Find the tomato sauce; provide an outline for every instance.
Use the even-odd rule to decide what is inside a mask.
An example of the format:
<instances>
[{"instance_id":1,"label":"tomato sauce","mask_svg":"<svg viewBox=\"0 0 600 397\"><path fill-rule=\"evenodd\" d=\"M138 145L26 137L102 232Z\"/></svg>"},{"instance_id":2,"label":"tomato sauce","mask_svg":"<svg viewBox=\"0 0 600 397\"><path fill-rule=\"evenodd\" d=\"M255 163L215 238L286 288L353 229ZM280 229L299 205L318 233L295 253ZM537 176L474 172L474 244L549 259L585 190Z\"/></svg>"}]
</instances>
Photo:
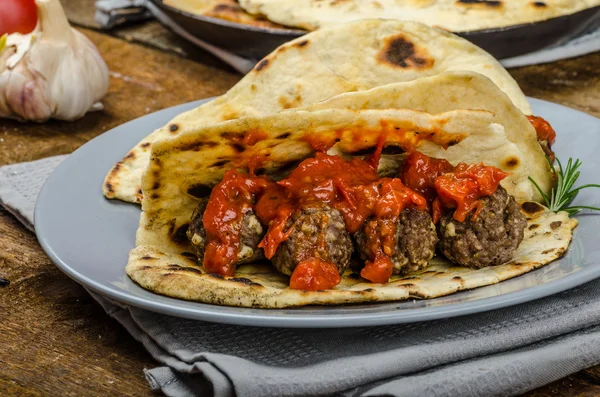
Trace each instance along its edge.
<instances>
[{"instance_id":1,"label":"tomato sauce","mask_svg":"<svg viewBox=\"0 0 600 397\"><path fill-rule=\"evenodd\" d=\"M366 220L374 217L378 222L387 223L388 228L378 228L368 231L367 244L375 259L379 255L392 255L395 250L392 237L395 233L395 221L404 208L412 207L425 210L427 201L420 195L405 186L399 178L379 178L374 163L356 158L349 160L319 152L315 157L303 161L287 178L268 188L257 204L256 213L260 220L269 226L269 230L259 245L265 250L265 255L269 260L275 253L278 246L288 238L293 226L286 231L286 224L293 213L304 205L312 203L324 203L340 211L344 218L346 229L349 233L355 233L364 225ZM380 279L391 276L391 266L381 276L372 276L373 271L365 274Z\"/></svg>"},{"instance_id":2,"label":"tomato sauce","mask_svg":"<svg viewBox=\"0 0 600 397\"><path fill-rule=\"evenodd\" d=\"M251 130L245 134L243 139L243 143L250 146L253 146L260 141L268 138L268 136L266 132L257 130Z\"/></svg>"},{"instance_id":3,"label":"tomato sauce","mask_svg":"<svg viewBox=\"0 0 600 397\"><path fill-rule=\"evenodd\" d=\"M508 174L497 168L489 166L485 166L483 163L471 164L459 163L453 171L440 176L435 179L435 188L438 195L436 205L437 209L433 212L437 216L436 223L441 213L441 208L455 208L453 218L459 222L463 222L471 211L475 211L471 218L475 220L482 208L480 198L492 195L497 189L499 184Z\"/></svg>"},{"instance_id":4,"label":"tomato sauce","mask_svg":"<svg viewBox=\"0 0 600 397\"><path fill-rule=\"evenodd\" d=\"M374 152L370 157L368 160L369 164L376 169L378 168L379 163L388 134L387 131L382 133L381 133L378 139L376 147Z\"/></svg>"},{"instance_id":5,"label":"tomato sauce","mask_svg":"<svg viewBox=\"0 0 600 397\"><path fill-rule=\"evenodd\" d=\"M421 194L431 202L434 200L437 195L434 184L437 177L446 173L450 172L455 168L446 159L438 159L427 156L417 151L412 151L403 161L401 173L401 178L405 185Z\"/></svg>"},{"instance_id":6,"label":"tomato sauce","mask_svg":"<svg viewBox=\"0 0 600 397\"><path fill-rule=\"evenodd\" d=\"M556 132L546 120L538 116L528 115L527 117L529 121L532 125L536 131L539 140L544 140L548 141L549 145L553 145L556 139Z\"/></svg>"},{"instance_id":7,"label":"tomato sauce","mask_svg":"<svg viewBox=\"0 0 600 397\"><path fill-rule=\"evenodd\" d=\"M324 261L319 258L310 258L310 259L300 262L296 267L290 279L290 288L295 289L309 290L313 291L318 290L324 290L333 288L341 282L341 277L335 264Z\"/></svg>"},{"instance_id":8,"label":"tomato sauce","mask_svg":"<svg viewBox=\"0 0 600 397\"><path fill-rule=\"evenodd\" d=\"M501 180L505 178L508 174L495 167L485 166L481 163L468 165L460 162L455 168L448 161L429 157L419 152L412 151L404 161L400 177L407 186L426 197L430 204L434 223L438 222L444 209L455 208L454 219L461 222L465 220L467 215L474 210L473 219L477 217L481 209L480 198L494 194Z\"/></svg>"},{"instance_id":9,"label":"tomato sauce","mask_svg":"<svg viewBox=\"0 0 600 397\"><path fill-rule=\"evenodd\" d=\"M345 217L347 231L359 228L365 215L365 209L356 207L349 187L369 183L378 179L377 171L370 165L359 159L354 159L347 161L339 157L317 152L316 157L305 160L285 179L270 187L257 203L256 210L257 215L263 223L269 225L269 230L258 247L264 248L266 258L270 259L275 253L279 245L287 239L288 234L285 230L286 223L295 210L303 205L318 202L326 203L341 210ZM347 208L344 214L343 208Z\"/></svg>"},{"instance_id":10,"label":"tomato sauce","mask_svg":"<svg viewBox=\"0 0 600 397\"><path fill-rule=\"evenodd\" d=\"M502 179L509 175L494 167L486 167L482 163L468 165L460 162L455 168L445 160L431 158L416 151L410 152L403 165L400 178L380 178L377 173L378 162L386 137L378 139L375 153L365 160L354 158L349 160L319 152L313 157L305 160L283 180L275 182L263 176L247 175L231 170L226 172L221 182L213 188L203 219L207 237L204 266L207 271L229 276L234 276L240 245L243 216L252 209L263 225L268 225L268 230L258 247L263 248L267 259L273 258L280 244L287 240L296 225L289 226L289 220L295 212L307 205L324 203L340 211L344 219L346 230L351 234L363 229L367 251L372 255L360 273L362 277L375 283L386 283L394 270L391 259L396 249L394 239L398 217L405 208L431 209L436 223L444 209L455 208L454 219L462 221L474 210L473 219L481 209L480 198L494 193ZM306 255L295 268L290 281L290 288L309 290L331 289L342 280L335 264L314 256L315 250L307 247ZM311 140L311 144L325 148L330 143ZM253 169L264 159L257 158L251 161ZM248 138L248 143L256 138ZM302 222L301 216L296 222Z\"/></svg>"},{"instance_id":11,"label":"tomato sauce","mask_svg":"<svg viewBox=\"0 0 600 397\"><path fill-rule=\"evenodd\" d=\"M231 276L235 275L235 265L240 247L242 220L246 212L252 209L253 203L258 195L262 193L266 188L274 183L265 177L241 174L235 170L229 170L224 175L222 181L213 188L203 216L203 222L207 236L207 242L204 256L203 265L208 272Z\"/></svg>"},{"instance_id":12,"label":"tomato sauce","mask_svg":"<svg viewBox=\"0 0 600 397\"><path fill-rule=\"evenodd\" d=\"M340 142L340 149L365 150L375 150L372 163L378 160L384 146L392 145L400 148L405 151L409 151L419 147L423 141L432 142L446 149L451 146L459 143L468 136L467 134L445 133L436 126L429 129L421 129L414 125L400 126L382 119L377 127L360 126L352 128L341 129L330 132L312 132L304 135L301 140L309 144L315 152L325 152Z\"/></svg>"},{"instance_id":13,"label":"tomato sauce","mask_svg":"<svg viewBox=\"0 0 600 397\"><path fill-rule=\"evenodd\" d=\"M362 277L372 282L382 284L387 282L391 276L393 271L393 265L389 256L378 253L372 261L367 261L364 268L360 271L361 277Z\"/></svg>"}]
</instances>

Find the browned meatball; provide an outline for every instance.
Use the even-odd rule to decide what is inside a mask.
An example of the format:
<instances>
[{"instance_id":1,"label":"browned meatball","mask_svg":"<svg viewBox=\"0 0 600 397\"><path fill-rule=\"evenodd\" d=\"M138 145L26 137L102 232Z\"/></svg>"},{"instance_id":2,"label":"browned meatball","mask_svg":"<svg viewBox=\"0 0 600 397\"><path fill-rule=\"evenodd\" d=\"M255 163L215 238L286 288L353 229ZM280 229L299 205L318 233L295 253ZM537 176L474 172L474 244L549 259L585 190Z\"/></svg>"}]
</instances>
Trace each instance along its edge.
<instances>
[{"instance_id":1,"label":"browned meatball","mask_svg":"<svg viewBox=\"0 0 600 397\"><path fill-rule=\"evenodd\" d=\"M271 261L280 272L287 275L291 275L298 264L305 260L315 257L335 264L341 274L348 266L353 249L352 242L346 229L344 220L341 212L324 204L315 204L297 210L291 217L287 224L288 228L293 226L293 230L288 239L279 246Z\"/></svg>"},{"instance_id":2,"label":"browned meatball","mask_svg":"<svg viewBox=\"0 0 600 397\"><path fill-rule=\"evenodd\" d=\"M554 162L556 158L555 153L552 151L551 146L548 140L542 140L538 139L538 143L539 143L546 156L547 156L551 163L555 163Z\"/></svg>"},{"instance_id":3,"label":"browned meatball","mask_svg":"<svg viewBox=\"0 0 600 397\"><path fill-rule=\"evenodd\" d=\"M492 195L481 199L483 208L475 220L471 220L470 216L463 222L456 221L453 217L453 211L448 211L442 216L438 225L438 235L440 240L439 249L449 260L460 265L477 268L482 268L488 266L501 265L511 260L517 248L523 239L526 225L526 218L520 211L519 206L514 198L507 193L505 189L499 186L496 192Z\"/></svg>"},{"instance_id":4,"label":"browned meatball","mask_svg":"<svg viewBox=\"0 0 600 397\"><path fill-rule=\"evenodd\" d=\"M433 222L431 216L426 212L411 208L407 208L402 211L396 223L395 246L395 250L391 258L393 266L393 273L397 274L420 270L428 266L429 262L435 253L435 247L438 240ZM366 240L365 228L376 228L376 220L369 220L361 230L354 234L357 250L362 260L372 260L373 255L368 248Z\"/></svg>"},{"instance_id":5,"label":"browned meatball","mask_svg":"<svg viewBox=\"0 0 600 397\"><path fill-rule=\"evenodd\" d=\"M266 231L251 208L244 215L242 221L242 225L240 243L240 248L236 265L250 262L264 258L264 254L263 250L257 247ZM198 258L199 263L203 263L206 241L206 231L203 224L203 215L205 211L208 199L203 199L196 208L193 213L190 225L187 231L187 236L191 243Z\"/></svg>"}]
</instances>

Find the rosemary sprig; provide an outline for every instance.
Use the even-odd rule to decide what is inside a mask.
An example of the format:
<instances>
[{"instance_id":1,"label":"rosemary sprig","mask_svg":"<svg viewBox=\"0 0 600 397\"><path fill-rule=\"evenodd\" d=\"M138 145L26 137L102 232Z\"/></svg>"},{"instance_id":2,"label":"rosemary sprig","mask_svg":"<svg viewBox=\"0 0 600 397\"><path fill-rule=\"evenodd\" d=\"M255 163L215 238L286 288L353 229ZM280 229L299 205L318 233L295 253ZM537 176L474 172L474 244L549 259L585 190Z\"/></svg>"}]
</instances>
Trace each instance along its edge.
<instances>
[{"instance_id":1,"label":"rosemary sprig","mask_svg":"<svg viewBox=\"0 0 600 397\"><path fill-rule=\"evenodd\" d=\"M568 206L576 197L580 190L592 187L600 188L600 184L588 184L572 189L574 184L580 176L578 169L582 163L579 159L574 160L570 157L564 170L560 161L556 159L559 167L558 172L548 158L548 161L556 181L556 186L552 188L549 198L543 191L533 178L529 177L530 180L543 197L547 207L553 212L562 211L566 211L570 217L575 215L584 209L587 209L600 211L600 208L589 206Z\"/></svg>"}]
</instances>

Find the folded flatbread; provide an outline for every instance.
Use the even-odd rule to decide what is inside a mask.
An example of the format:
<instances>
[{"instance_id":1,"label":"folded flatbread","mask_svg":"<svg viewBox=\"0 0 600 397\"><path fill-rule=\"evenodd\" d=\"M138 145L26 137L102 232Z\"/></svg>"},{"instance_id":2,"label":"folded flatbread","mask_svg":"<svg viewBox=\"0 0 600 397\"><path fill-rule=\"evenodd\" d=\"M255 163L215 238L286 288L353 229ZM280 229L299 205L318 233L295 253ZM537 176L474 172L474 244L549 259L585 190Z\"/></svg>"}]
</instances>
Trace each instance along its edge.
<instances>
[{"instance_id":1,"label":"folded flatbread","mask_svg":"<svg viewBox=\"0 0 600 397\"><path fill-rule=\"evenodd\" d=\"M166 125L146 137L109 171L103 186L103 192L107 198L139 203L142 198L141 177L148 164L152 144L161 139L175 137L182 132L245 116L258 116L277 113L282 110L307 106L343 93L366 90L382 85L414 80L448 71L471 71L484 75L503 91L523 114L531 114L531 109L526 98L508 72L489 54L467 41L450 33L418 23L387 20L365 20L319 30L285 44L259 62L253 70L225 94L197 108L179 115ZM407 103L414 92L401 94ZM447 95L440 91L437 96Z\"/></svg>"},{"instance_id":2,"label":"folded flatbread","mask_svg":"<svg viewBox=\"0 0 600 397\"><path fill-rule=\"evenodd\" d=\"M136 248L131 251L126 271L131 278L143 287L165 295L215 304L238 306L273 308L314 304L337 304L357 302L400 300L412 297L431 298L470 288L492 284L524 273L548 263L564 254L571 239L571 231L577 224L563 212L556 214L533 202L521 205L528 219L524 240L511 261L503 265L476 270L453 266L440 257L435 258L425 271L394 277L386 284L369 283L347 271L342 278L342 283L332 289L323 291L306 291L290 289L288 279L267 263L259 262L238 266L235 277L227 277L208 273L199 265L186 235L194 209L229 169L247 170L252 158L263 158L260 171L278 179L297 162L313 155L314 151L308 138L338 142L331 150L342 157L370 151L377 145L379 137L385 136L385 146L413 147L429 156L447 159L451 162L481 162L511 171L511 176L502 182L503 187L520 201L527 199L528 171L526 167L514 169L508 158L515 159L518 164L525 164L531 148L523 142L524 134L514 142L509 139L509 129L530 125L525 118L513 117L510 107L514 107L507 98L501 97L495 108L509 107L506 111L495 114L488 110L459 109L433 114L418 110L396 109L363 109L341 108L313 110L288 110L275 115L242 118L183 132L175 138L155 142L151 159L143 178L143 210L137 235ZM257 142L245 139L248 134L260 134L264 137ZM392 168L394 161L402 162L400 157L383 162Z\"/></svg>"}]
</instances>

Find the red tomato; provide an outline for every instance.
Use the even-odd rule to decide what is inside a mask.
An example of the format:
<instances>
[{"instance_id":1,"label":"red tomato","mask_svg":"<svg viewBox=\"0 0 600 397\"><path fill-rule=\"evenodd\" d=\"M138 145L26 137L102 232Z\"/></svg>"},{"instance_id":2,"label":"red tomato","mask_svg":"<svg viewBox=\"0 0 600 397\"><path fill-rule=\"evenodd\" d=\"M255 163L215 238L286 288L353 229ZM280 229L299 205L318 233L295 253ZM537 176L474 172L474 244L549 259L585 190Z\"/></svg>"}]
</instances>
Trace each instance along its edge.
<instances>
[{"instance_id":1,"label":"red tomato","mask_svg":"<svg viewBox=\"0 0 600 397\"><path fill-rule=\"evenodd\" d=\"M0 36L17 32L22 34L29 33L34 29L37 23L37 9L34 0L0 0Z\"/></svg>"}]
</instances>

